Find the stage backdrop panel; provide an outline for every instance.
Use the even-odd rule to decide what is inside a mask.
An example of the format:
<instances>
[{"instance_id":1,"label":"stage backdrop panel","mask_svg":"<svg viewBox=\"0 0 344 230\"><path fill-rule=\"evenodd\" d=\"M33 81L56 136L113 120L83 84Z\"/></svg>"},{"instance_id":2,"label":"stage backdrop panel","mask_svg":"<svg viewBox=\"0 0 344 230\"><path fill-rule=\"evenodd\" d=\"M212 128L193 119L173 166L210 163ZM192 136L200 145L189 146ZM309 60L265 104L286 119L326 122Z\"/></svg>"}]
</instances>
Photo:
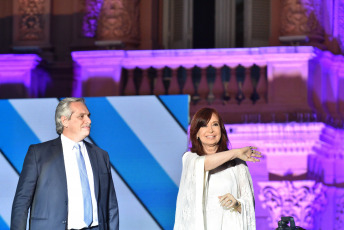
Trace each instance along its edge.
<instances>
[{"instance_id":1,"label":"stage backdrop panel","mask_svg":"<svg viewBox=\"0 0 344 230\"><path fill-rule=\"evenodd\" d=\"M185 95L176 95L174 96L138 96L116 97L102 97L86 98L86 103L91 113L92 125L91 133L87 141L91 142L108 151L112 167L112 173L120 209L120 223L121 229L173 229L175 206L182 166L181 159L183 154L187 149L187 129L189 121L189 97ZM55 98L48 99L20 99L0 100L0 200L0 229L9 229L12 202L26 152L30 144L40 143L58 137L55 130L54 112L59 100Z\"/></svg>"}]
</instances>

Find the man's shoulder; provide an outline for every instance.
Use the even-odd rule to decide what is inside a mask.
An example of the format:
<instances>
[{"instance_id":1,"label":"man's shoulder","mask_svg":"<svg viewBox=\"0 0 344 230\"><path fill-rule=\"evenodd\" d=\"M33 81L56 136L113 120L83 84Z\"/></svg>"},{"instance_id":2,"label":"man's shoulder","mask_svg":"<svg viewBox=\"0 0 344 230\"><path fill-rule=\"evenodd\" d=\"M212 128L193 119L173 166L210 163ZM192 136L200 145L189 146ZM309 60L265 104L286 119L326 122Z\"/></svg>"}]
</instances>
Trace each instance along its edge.
<instances>
[{"instance_id":1,"label":"man's shoulder","mask_svg":"<svg viewBox=\"0 0 344 230\"><path fill-rule=\"evenodd\" d=\"M37 147L45 147L58 144L60 143L61 145L61 140L59 136L58 138L57 138L47 141L35 144L30 145L32 146Z\"/></svg>"},{"instance_id":2,"label":"man's shoulder","mask_svg":"<svg viewBox=\"0 0 344 230\"><path fill-rule=\"evenodd\" d=\"M88 148L90 148L96 151L102 152L106 152L106 151L97 146L96 145L89 142L85 140L84 139L85 146Z\"/></svg>"}]
</instances>

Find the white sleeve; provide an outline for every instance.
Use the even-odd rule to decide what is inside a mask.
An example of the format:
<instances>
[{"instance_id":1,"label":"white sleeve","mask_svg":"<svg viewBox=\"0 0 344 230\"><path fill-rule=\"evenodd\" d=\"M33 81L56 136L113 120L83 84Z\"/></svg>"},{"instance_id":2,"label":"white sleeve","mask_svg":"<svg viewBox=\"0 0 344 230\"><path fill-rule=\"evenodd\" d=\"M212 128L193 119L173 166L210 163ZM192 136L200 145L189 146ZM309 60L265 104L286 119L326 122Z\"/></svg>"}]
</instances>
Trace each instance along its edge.
<instances>
[{"instance_id":1,"label":"white sleeve","mask_svg":"<svg viewBox=\"0 0 344 230\"><path fill-rule=\"evenodd\" d=\"M188 152L183 155L183 167L181 179L178 194L176 208L174 230L204 229L203 210L202 204L203 200L204 178L205 174L204 169L204 156L199 156L194 153Z\"/></svg>"},{"instance_id":2,"label":"white sleeve","mask_svg":"<svg viewBox=\"0 0 344 230\"><path fill-rule=\"evenodd\" d=\"M255 206L254 193L253 188L252 179L247 166L244 164L239 164L238 167L239 196L238 201L240 201L242 206L241 207L241 215L242 219L243 227L244 230L255 230L256 228L255 213Z\"/></svg>"}]
</instances>

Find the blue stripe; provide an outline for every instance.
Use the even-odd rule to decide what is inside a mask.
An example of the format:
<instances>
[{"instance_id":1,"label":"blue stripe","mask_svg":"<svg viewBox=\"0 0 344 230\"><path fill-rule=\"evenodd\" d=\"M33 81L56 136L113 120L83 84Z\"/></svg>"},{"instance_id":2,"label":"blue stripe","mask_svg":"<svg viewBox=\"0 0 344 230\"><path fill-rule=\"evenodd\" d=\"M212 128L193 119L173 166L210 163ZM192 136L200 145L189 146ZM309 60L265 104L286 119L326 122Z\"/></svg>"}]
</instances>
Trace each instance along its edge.
<instances>
[{"instance_id":1,"label":"blue stripe","mask_svg":"<svg viewBox=\"0 0 344 230\"><path fill-rule=\"evenodd\" d=\"M122 177L153 216L164 229L172 229L174 222L175 207L178 188L159 164L153 157L114 108L111 105L106 98L86 98L86 103L92 115L92 126L91 137L97 145L109 152L111 162Z\"/></svg>"},{"instance_id":2,"label":"blue stripe","mask_svg":"<svg viewBox=\"0 0 344 230\"><path fill-rule=\"evenodd\" d=\"M186 130L188 129L189 121L189 115L185 116L185 114L189 114L188 107L189 109L189 95L167 95L169 96L164 95L160 95L159 97L164 104L173 115L179 122L184 128Z\"/></svg>"},{"instance_id":3,"label":"blue stripe","mask_svg":"<svg viewBox=\"0 0 344 230\"><path fill-rule=\"evenodd\" d=\"M7 227L7 225L1 216L0 217L0 230L9 230L10 229L8 225Z\"/></svg>"},{"instance_id":4,"label":"blue stripe","mask_svg":"<svg viewBox=\"0 0 344 230\"><path fill-rule=\"evenodd\" d=\"M1 110L0 115L0 149L2 149L7 158L15 168L19 172L21 172L25 156L30 144L40 143L40 141L9 102L8 100L0 100L0 106Z\"/></svg>"}]
</instances>

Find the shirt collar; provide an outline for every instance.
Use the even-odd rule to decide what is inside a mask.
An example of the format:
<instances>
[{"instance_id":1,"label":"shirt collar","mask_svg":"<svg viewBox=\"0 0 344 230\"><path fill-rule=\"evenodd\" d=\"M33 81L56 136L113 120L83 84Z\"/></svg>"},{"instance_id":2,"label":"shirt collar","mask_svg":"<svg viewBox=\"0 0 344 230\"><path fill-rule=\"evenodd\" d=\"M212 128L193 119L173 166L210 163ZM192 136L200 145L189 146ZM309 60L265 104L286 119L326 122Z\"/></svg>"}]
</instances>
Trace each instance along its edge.
<instances>
[{"instance_id":1,"label":"shirt collar","mask_svg":"<svg viewBox=\"0 0 344 230\"><path fill-rule=\"evenodd\" d=\"M61 134L61 140L63 144L68 148L66 149L73 149L75 144L77 143L65 136L66 135ZM80 145L80 149L83 149L84 147L84 142L82 141L78 142L76 142Z\"/></svg>"}]
</instances>

